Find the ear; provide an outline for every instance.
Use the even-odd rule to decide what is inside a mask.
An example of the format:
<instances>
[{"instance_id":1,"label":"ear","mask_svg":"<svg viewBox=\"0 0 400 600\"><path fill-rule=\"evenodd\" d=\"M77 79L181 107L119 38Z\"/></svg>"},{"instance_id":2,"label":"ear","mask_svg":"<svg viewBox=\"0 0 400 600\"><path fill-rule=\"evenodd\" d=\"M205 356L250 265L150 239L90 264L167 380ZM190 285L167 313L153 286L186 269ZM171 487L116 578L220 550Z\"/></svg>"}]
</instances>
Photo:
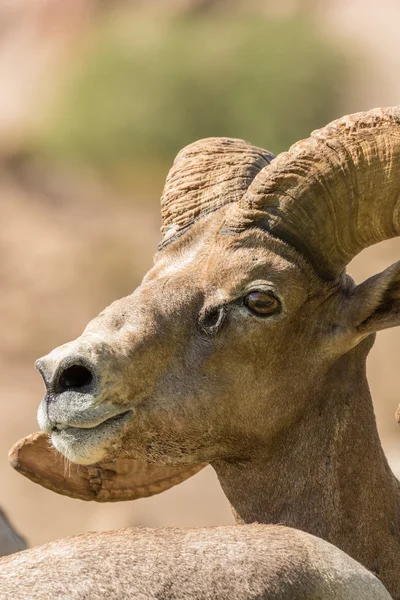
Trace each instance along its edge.
<instances>
[{"instance_id":1,"label":"ear","mask_svg":"<svg viewBox=\"0 0 400 600\"><path fill-rule=\"evenodd\" d=\"M358 332L363 335L367 335L378 331L384 329L400 325L400 260L386 270L370 278L355 288L351 298L351 319Z\"/></svg>"},{"instance_id":2,"label":"ear","mask_svg":"<svg viewBox=\"0 0 400 600\"><path fill-rule=\"evenodd\" d=\"M41 431L28 436L15 444L9 453L9 460L12 467L32 481L60 494L87 501L92 500L100 502L131 500L150 496L160 493L185 480L204 468L206 463L195 465L175 467L169 467L149 464L131 459L120 459L110 462L98 463L88 466L78 465L68 461L52 447L49 436Z\"/></svg>"}]
</instances>

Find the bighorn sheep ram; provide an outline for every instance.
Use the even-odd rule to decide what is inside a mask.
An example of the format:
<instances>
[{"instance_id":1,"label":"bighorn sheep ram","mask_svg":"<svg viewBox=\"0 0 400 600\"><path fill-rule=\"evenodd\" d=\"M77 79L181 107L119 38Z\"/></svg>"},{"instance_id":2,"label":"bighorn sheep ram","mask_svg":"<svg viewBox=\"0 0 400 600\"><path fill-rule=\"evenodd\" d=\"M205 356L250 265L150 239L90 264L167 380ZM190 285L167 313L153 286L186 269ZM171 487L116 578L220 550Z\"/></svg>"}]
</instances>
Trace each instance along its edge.
<instances>
[{"instance_id":1,"label":"bighorn sheep ram","mask_svg":"<svg viewBox=\"0 0 400 600\"><path fill-rule=\"evenodd\" d=\"M56 474L35 474L35 462L28 458L42 438L29 438L13 452L14 465L40 483L64 493L101 499L118 499L118 490L106 481L116 472L100 466L105 461L139 460L177 469L208 462L214 467L239 524L261 523L276 525L212 530L188 535L190 540L219 540L229 554L229 539L246 538L257 556L258 539L272 566L293 547L300 557L302 551L294 541L297 534L304 553L310 551L306 534L277 528L277 523L296 528L330 542L376 574L394 598L400 600L400 485L390 470L379 441L366 374L366 359L378 330L400 324L400 261L358 286L344 271L349 261L365 247L400 234L400 108L388 108L348 116L334 122L277 157L238 139L212 139L198 141L180 152L168 176L162 199L162 241L153 267L134 294L114 303L88 325L82 336L37 361L48 391L37 412L39 423L60 453L78 465L99 464L71 482ZM15 572L26 589L36 580L48 580L48 560L93 544L94 552L104 555L111 540L118 573L118 546L128 540L150 554L143 577L156 578L157 551L152 543L158 532L107 533L72 539L18 555L2 563L2 579ZM185 534L172 532L161 542L161 548L182 546L175 556L185 555ZM307 554L317 566L325 545ZM157 597L174 597L172 580ZM348 598L369 598L348 586ZM266 591L264 598L299 597ZM301 578L301 561L290 576ZM208 557L212 567L214 549Z\"/></svg>"},{"instance_id":2,"label":"bighorn sheep ram","mask_svg":"<svg viewBox=\"0 0 400 600\"><path fill-rule=\"evenodd\" d=\"M0 557L3 556L18 552L27 548L26 542L17 532L12 525L4 512L0 508Z\"/></svg>"}]
</instances>

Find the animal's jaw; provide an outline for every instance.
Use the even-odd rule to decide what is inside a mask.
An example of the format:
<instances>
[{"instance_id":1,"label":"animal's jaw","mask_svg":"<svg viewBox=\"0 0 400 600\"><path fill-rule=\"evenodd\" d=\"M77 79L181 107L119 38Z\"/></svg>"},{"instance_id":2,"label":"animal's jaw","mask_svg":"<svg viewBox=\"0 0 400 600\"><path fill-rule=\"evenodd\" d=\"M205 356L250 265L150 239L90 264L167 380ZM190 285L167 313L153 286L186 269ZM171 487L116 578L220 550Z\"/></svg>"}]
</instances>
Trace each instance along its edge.
<instances>
[{"instance_id":1,"label":"animal's jaw","mask_svg":"<svg viewBox=\"0 0 400 600\"><path fill-rule=\"evenodd\" d=\"M75 463L80 464L92 464L105 459L107 454L107 450L112 444L117 442L126 426L131 421L133 414L133 410L124 410L123 412L106 419L92 427L85 426L81 427L69 426L65 424L61 427L54 427L51 432L51 440L54 447L65 457Z\"/></svg>"}]
</instances>

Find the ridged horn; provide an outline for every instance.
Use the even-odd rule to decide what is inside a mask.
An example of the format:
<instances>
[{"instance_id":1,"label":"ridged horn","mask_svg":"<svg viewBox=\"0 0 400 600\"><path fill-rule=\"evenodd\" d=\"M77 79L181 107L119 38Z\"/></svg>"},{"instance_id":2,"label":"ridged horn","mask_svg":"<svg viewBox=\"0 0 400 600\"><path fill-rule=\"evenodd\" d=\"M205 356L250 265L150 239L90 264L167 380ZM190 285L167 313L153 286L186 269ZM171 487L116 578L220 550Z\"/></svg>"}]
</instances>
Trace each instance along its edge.
<instances>
[{"instance_id":1,"label":"ridged horn","mask_svg":"<svg viewBox=\"0 0 400 600\"><path fill-rule=\"evenodd\" d=\"M365 248L381 241L400 235L400 106L345 116L312 133L310 138L294 144L288 152L280 154L268 169L263 169L254 179L238 206L248 214L253 214L253 226L259 220L273 235L290 243L306 256L323 278L334 278L340 275L352 258ZM245 220L249 224L248 215Z\"/></svg>"},{"instance_id":2,"label":"ridged horn","mask_svg":"<svg viewBox=\"0 0 400 600\"><path fill-rule=\"evenodd\" d=\"M164 247L179 235L189 229L193 223L201 217L214 211L228 203L239 201L256 175L275 157L272 153L254 146L243 140L227 138L206 138L186 146L178 154L168 174L161 199L161 209L163 241L160 246Z\"/></svg>"},{"instance_id":3,"label":"ridged horn","mask_svg":"<svg viewBox=\"0 0 400 600\"><path fill-rule=\"evenodd\" d=\"M103 502L110 502L132 500L158 494L184 481L195 474L207 465L205 463L181 466L168 466L148 464L134 459L117 459L112 461L97 463L93 465L78 465L65 460L52 446L48 433L38 432L25 437L14 445L9 452L9 462L14 469L32 481L54 492L81 500Z\"/></svg>"}]
</instances>

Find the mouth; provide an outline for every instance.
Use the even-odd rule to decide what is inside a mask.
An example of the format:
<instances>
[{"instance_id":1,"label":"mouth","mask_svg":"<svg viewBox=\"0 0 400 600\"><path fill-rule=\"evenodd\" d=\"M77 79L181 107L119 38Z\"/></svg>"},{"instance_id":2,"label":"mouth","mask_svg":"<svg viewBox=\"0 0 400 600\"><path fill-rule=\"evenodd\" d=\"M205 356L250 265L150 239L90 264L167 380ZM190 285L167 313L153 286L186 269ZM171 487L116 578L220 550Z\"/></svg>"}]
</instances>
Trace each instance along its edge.
<instances>
[{"instance_id":1,"label":"mouth","mask_svg":"<svg viewBox=\"0 0 400 600\"><path fill-rule=\"evenodd\" d=\"M116 415L112 416L93 426L89 426L85 424L81 426L55 425L51 431L51 439L53 446L67 458L73 462L84 464L92 464L104 459L105 449L116 437L131 418L134 411L128 410Z\"/></svg>"},{"instance_id":2,"label":"mouth","mask_svg":"<svg viewBox=\"0 0 400 600\"><path fill-rule=\"evenodd\" d=\"M133 412L131 409L130 409L123 412L113 416L106 418L99 422L94 424L88 423L83 422L78 425L55 424L51 430L51 434L55 433L66 432L74 430L99 431L106 427L112 426L116 424L121 421L125 421L125 417Z\"/></svg>"}]
</instances>

